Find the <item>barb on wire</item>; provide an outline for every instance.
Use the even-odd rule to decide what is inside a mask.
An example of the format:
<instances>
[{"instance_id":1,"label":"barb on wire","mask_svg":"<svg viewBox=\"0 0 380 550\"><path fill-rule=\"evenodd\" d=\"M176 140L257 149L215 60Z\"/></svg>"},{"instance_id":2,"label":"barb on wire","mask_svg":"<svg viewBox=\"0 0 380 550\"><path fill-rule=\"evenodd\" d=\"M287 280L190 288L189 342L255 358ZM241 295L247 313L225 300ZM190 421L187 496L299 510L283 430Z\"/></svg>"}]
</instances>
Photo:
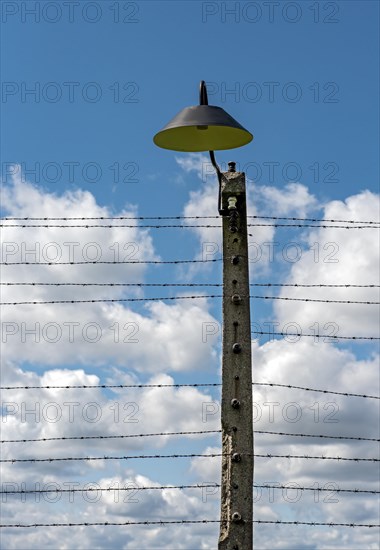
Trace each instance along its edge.
<instances>
[{"instance_id":1,"label":"barb on wire","mask_svg":"<svg viewBox=\"0 0 380 550\"><path fill-rule=\"evenodd\" d=\"M254 331L250 334L267 335L275 336L298 337L302 337L325 338L339 340L339 339L346 340L380 340L380 337L366 336L352 336L330 335L311 334L297 333L275 332L263 331Z\"/></svg>"},{"instance_id":2,"label":"barb on wire","mask_svg":"<svg viewBox=\"0 0 380 550\"><path fill-rule=\"evenodd\" d=\"M135 260L113 261L79 261L57 262L0 262L0 265L47 265L51 266L60 265L111 265L138 264L151 264L155 265L168 264L181 264L204 263L220 262L223 258L215 258L217 259L187 260Z\"/></svg>"},{"instance_id":3,"label":"barb on wire","mask_svg":"<svg viewBox=\"0 0 380 550\"><path fill-rule=\"evenodd\" d=\"M221 433L221 430L205 430L201 431L168 432L154 433L134 434L112 435L80 436L70 436L37 438L33 439L21 439L1 440L0 443L18 443L41 442L64 440L95 440L118 439L161 436L186 435L212 434ZM264 434L296 437L317 438L321 438L339 440L348 440L367 441L380 442L380 439L360 437L311 434L290 433L258 430L254 430L254 434Z\"/></svg>"},{"instance_id":4,"label":"barb on wire","mask_svg":"<svg viewBox=\"0 0 380 550\"><path fill-rule=\"evenodd\" d=\"M140 225L134 224L72 224L69 225L65 224L0 224L0 227L5 228L12 228L16 227L21 228L60 228L64 229L75 228L96 228L109 229L124 228L145 229L143 228L157 229L180 228L184 229L193 228L222 228L221 224L214 225L208 224L185 225L183 224L161 224L157 225L149 224Z\"/></svg>"},{"instance_id":5,"label":"barb on wire","mask_svg":"<svg viewBox=\"0 0 380 550\"><path fill-rule=\"evenodd\" d=\"M221 298L224 296L219 294L220 295L202 295L180 296L149 297L139 298L121 298L111 299L105 298L101 299L71 300L54 300L32 301L6 302L1 302L0 305L28 305L51 304L61 304L90 303L100 303L104 302L108 303L123 302L160 301L167 300L185 300L206 298L210 299ZM249 295L250 299L276 300L295 301L307 302L328 303L350 304L371 305L379 305L380 302L372 301L333 300L327 299L296 298L290 297L266 296L258 295Z\"/></svg>"},{"instance_id":6,"label":"barb on wire","mask_svg":"<svg viewBox=\"0 0 380 550\"><path fill-rule=\"evenodd\" d=\"M191 296L174 296L162 297L140 298L130 298L106 299L66 300L58 300L36 301L4 302L0 303L1 306L10 305L31 305L54 304L64 304L87 303L102 303L131 302L159 301L168 300L188 300L192 299L215 298L222 298L222 295L195 295Z\"/></svg>"},{"instance_id":7,"label":"barb on wire","mask_svg":"<svg viewBox=\"0 0 380 550\"><path fill-rule=\"evenodd\" d=\"M6 217L0 218L3 221L54 221L76 221L97 220L106 221L129 220L139 221L144 220L177 220L188 219L205 220L212 219L219 220L221 216L116 216L112 217L102 216L95 216L91 217ZM356 223L376 223L374 222L353 222ZM131 227L139 227L136 223ZM87 223L80 226L86 227Z\"/></svg>"},{"instance_id":8,"label":"barb on wire","mask_svg":"<svg viewBox=\"0 0 380 550\"><path fill-rule=\"evenodd\" d=\"M114 389L143 388L168 388L191 387L221 387L221 383L191 383L187 384L109 384L87 385L54 385L36 386L32 385L22 386L1 386L0 390L16 390L23 389L27 390L32 389L66 389L64 390L73 389ZM322 393L334 394L351 397L358 397L374 399L380 399L378 396L373 396L369 395L344 392L338 392L330 390L310 388L300 386L280 384L266 382L264 383L255 382L251 384L254 385L271 386L298 389Z\"/></svg>"},{"instance_id":9,"label":"barb on wire","mask_svg":"<svg viewBox=\"0 0 380 550\"><path fill-rule=\"evenodd\" d=\"M141 225L133 224L68 224L17 224L1 223L0 228L43 228L47 229L52 228L56 229L57 228L64 229L83 228L87 229L91 228L114 229L118 228L149 229L169 229L214 228L222 228L222 224L158 224L160 225L148 224ZM379 226L375 225L342 225L320 224L310 224L304 223L300 224L290 223L252 223L247 225L247 227L284 227L307 228L317 228L354 229L379 229ZM250 236L254 235L248 234Z\"/></svg>"},{"instance_id":10,"label":"barb on wire","mask_svg":"<svg viewBox=\"0 0 380 550\"><path fill-rule=\"evenodd\" d=\"M85 287L89 286L112 287L179 287L222 287L222 284L204 283L79 283L75 282L61 283L37 282L0 282L0 285L11 286L76 286Z\"/></svg>"},{"instance_id":11,"label":"barb on wire","mask_svg":"<svg viewBox=\"0 0 380 550\"><path fill-rule=\"evenodd\" d=\"M262 386L281 387L286 388L297 389L328 394L340 395L344 396L357 397L373 399L380 399L380 397L378 396L345 392L341 392L329 390L309 388L309 387L291 385L287 384L282 384L265 382L256 382L252 385Z\"/></svg>"},{"instance_id":12,"label":"barb on wire","mask_svg":"<svg viewBox=\"0 0 380 550\"><path fill-rule=\"evenodd\" d=\"M63 488L45 489L34 489L0 490L0 494L4 495L27 494L56 493L54 494L82 492L84 493L99 491L103 492L120 491L118 492L129 491L156 490L177 489L181 490L186 489L221 488L221 485L215 481L214 483L204 483L189 485L146 486L137 486L134 483L132 487L88 487L61 489ZM275 484L258 484L254 483L254 488L263 488L308 491L345 493L368 494L380 494L380 491L371 490L355 489L315 487L308 487L298 486L294 487L287 485Z\"/></svg>"},{"instance_id":13,"label":"barb on wire","mask_svg":"<svg viewBox=\"0 0 380 550\"><path fill-rule=\"evenodd\" d=\"M168 388L191 387L217 387L221 386L221 383L196 383L192 384L110 384L88 385L64 385L28 386L4 386L0 387L0 390L25 389L88 389L99 388L108 389L145 388Z\"/></svg>"},{"instance_id":14,"label":"barb on wire","mask_svg":"<svg viewBox=\"0 0 380 550\"><path fill-rule=\"evenodd\" d=\"M178 458L191 458L195 457L204 458L212 458L232 455L232 453L222 454L224 453L211 453L207 454L193 453L188 453L184 454L175 454L161 455L157 454L153 455L135 455L113 456L87 457L60 457L38 458L31 458L19 459L15 458L5 459L0 459L0 463L28 463L47 462L78 461L118 460L145 459L156 459L167 458L171 459ZM380 459L376 458L367 458L357 457L353 458L349 457L330 457L322 456L300 455L295 455L287 454L287 455L267 453L268 454L263 454L253 453L255 454L246 453L247 456L252 456L260 458L284 458L289 459L293 458L302 459L345 461L360 462L380 462Z\"/></svg>"},{"instance_id":15,"label":"barb on wire","mask_svg":"<svg viewBox=\"0 0 380 550\"><path fill-rule=\"evenodd\" d=\"M342 225L320 224L310 224L302 223L304 224L278 223L269 224L263 223L254 223L252 224L247 224L247 227L276 227L274 228L283 227L308 228L320 228L324 229L328 228L353 230L354 229L379 229L379 226L375 225L354 225L348 226ZM253 237L255 236L252 234L248 233L248 236ZM191 225L187 227L192 227Z\"/></svg>"},{"instance_id":16,"label":"barb on wire","mask_svg":"<svg viewBox=\"0 0 380 550\"><path fill-rule=\"evenodd\" d=\"M88 220L169 220L192 219L199 219L203 220L210 219L218 219L221 217L214 215L208 216L108 216L99 216L89 217L85 216L81 217L5 217L1 219L4 221L47 221ZM380 224L380 221L366 221L316 218L286 217L255 215L248 215L247 219L268 219L279 220L298 221L321 222L345 223L360 224Z\"/></svg>"},{"instance_id":17,"label":"barb on wire","mask_svg":"<svg viewBox=\"0 0 380 550\"><path fill-rule=\"evenodd\" d=\"M323 222L341 223L364 224L380 224L380 221L368 221L346 220L327 219L319 218L307 218L289 217L267 216L262 216L257 215L253 216L247 216L247 218L264 219L284 220L293 221L299 221L318 222L325 223Z\"/></svg>"},{"instance_id":18,"label":"barb on wire","mask_svg":"<svg viewBox=\"0 0 380 550\"><path fill-rule=\"evenodd\" d=\"M110 282L104 283L89 283L67 282L54 283L52 282L0 282L0 285L7 286L80 286L82 287L93 286L128 287L223 287L223 283L114 283ZM380 285L371 284L369 285L343 284L297 284L275 283L250 283L250 286L255 287L271 287L316 288L380 288Z\"/></svg>"},{"instance_id":19,"label":"barb on wire","mask_svg":"<svg viewBox=\"0 0 380 550\"><path fill-rule=\"evenodd\" d=\"M104 526L150 525L163 526L176 524L179 525L204 524L212 523L217 524L221 523L221 520L215 520L203 519L201 520L178 520L136 521L114 522L80 522L74 523L70 522L64 523L51 523L13 524L1 524L0 528L22 528L53 527ZM299 525L316 526L334 526L358 528L358 527L371 528L380 527L380 524L339 523L331 522L311 522L293 521L271 520L252 520L252 523L259 524L292 525L299 526ZM222 522L228 524L230 521L224 521Z\"/></svg>"},{"instance_id":20,"label":"barb on wire","mask_svg":"<svg viewBox=\"0 0 380 550\"><path fill-rule=\"evenodd\" d=\"M134 438L141 437L167 436L182 435L191 435L210 434L221 433L221 430L204 430L200 431L192 431L170 432L149 433L139 434L108 435L104 436L103 435L89 436L73 436L51 437L47 438L25 439L1 440L0 443L17 443L54 441L63 440L93 440L116 439Z\"/></svg>"},{"instance_id":21,"label":"barb on wire","mask_svg":"<svg viewBox=\"0 0 380 550\"><path fill-rule=\"evenodd\" d=\"M284 490L282 489L290 490L294 489L295 490L306 491L329 492L344 493L380 494L380 491L372 490L355 489L343 488L334 488L334 489L322 487L315 487L317 488L300 486L296 484L295 488L288 485L284 485L278 484L280 485L268 484L256 484L255 482L254 487L257 488L264 488L277 489Z\"/></svg>"},{"instance_id":22,"label":"barb on wire","mask_svg":"<svg viewBox=\"0 0 380 550\"><path fill-rule=\"evenodd\" d=\"M321 438L339 440L348 440L367 441L380 442L380 439L348 436L321 435L319 434L307 434L295 433L279 432L258 430L254 430L254 433L257 434L274 435L295 437L316 438Z\"/></svg>"},{"instance_id":23,"label":"barb on wire","mask_svg":"<svg viewBox=\"0 0 380 550\"><path fill-rule=\"evenodd\" d=\"M4 495L25 494L58 493L56 494L67 493L84 492L82 493L99 491L103 492L120 491L118 492L129 491L156 490L177 489L181 490L188 489L218 488L221 485L217 483L204 483L189 485L179 485L157 486L139 486L134 483L132 487L90 487L72 488L64 489L60 488L48 489L32 489L10 490L5 490L7 491L0 490L0 494Z\"/></svg>"},{"instance_id":24,"label":"barb on wire","mask_svg":"<svg viewBox=\"0 0 380 550\"><path fill-rule=\"evenodd\" d=\"M380 288L380 285L371 284L367 285L347 284L300 284L296 283L292 284L282 283L251 283L250 286L279 287L291 287L310 288L315 287L326 288Z\"/></svg>"},{"instance_id":25,"label":"barb on wire","mask_svg":"<svg viewBox=\"0 0 380 550\"><path fill-rule=\"evenodd\" d=\"M302 298L285 297L273 296L263 296L251 295L250 298L253 299L277 300L290 301L313 302L322 303L329 303L350 304L373 305L379 305L380 302L370 301L363 301L341 300L320 299Z\"/></svg>"}]
</instances>

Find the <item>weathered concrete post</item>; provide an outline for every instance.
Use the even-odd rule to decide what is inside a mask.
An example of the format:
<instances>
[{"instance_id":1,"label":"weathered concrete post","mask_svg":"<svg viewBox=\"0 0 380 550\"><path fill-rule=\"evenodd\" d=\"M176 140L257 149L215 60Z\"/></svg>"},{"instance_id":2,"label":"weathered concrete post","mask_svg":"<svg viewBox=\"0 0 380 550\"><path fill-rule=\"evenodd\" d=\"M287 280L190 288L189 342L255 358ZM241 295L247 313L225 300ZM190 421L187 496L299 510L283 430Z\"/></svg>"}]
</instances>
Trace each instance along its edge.
<instances>
[{"instance_id":1,"label":"weathered concrete post","mask_svg":"<svg viewBox=\"0 0 380 550\"><path fill-rule=\"evenodd\" d=\"M229 163L229 172L222 173L222 208L229 210L229 215L223 216L223 343L221 419L222 425L222 448L221 507L221 523L218 550L252 550L253 455L252 390L251 355L251 340L249 284L245 174L234 171L235 163Z\"/></svg>"}]
</instances>

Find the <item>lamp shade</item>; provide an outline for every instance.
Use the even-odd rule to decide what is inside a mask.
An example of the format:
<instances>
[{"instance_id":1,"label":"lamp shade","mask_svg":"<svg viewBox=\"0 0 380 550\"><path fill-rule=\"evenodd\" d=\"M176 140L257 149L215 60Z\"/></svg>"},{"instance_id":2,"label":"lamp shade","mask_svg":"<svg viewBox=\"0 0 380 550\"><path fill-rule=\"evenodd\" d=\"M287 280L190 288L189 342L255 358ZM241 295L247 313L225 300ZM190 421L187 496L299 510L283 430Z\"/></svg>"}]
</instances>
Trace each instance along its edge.
<instances>
[{"instance_id":1,"label":"lamp shade","mask_svg":"<svg viewBox=\"0 0 380 550\"><path fill-rule=\"evenodd\" d=\"M199 105L185 108L181 111L159 132L154 137L154 143L161 148L185 152L196 152L222 150L233 149L247 144L253 139L253 135L243 127L232 117L220 107L207 105Z\"/></svg>"}]
</instances>

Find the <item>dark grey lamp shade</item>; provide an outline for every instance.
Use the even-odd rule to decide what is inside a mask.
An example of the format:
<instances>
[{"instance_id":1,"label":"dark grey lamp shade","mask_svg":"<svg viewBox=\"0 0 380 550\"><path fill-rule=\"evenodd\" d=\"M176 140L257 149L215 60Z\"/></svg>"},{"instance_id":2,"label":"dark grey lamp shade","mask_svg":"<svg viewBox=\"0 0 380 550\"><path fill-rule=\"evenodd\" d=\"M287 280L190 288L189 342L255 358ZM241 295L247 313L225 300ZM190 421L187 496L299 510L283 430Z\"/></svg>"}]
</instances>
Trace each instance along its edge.
<instances>
[{"instance_id":1,"label":"dark grey lamp shade","mask_svg":"<svg viewBox=\"0 0 380 550\"><path fill-rule=\"evenodd\" d=\"M159 147L172 150L186 152L196 152L222 150L233 149L247 144L253 139L253 135L243 127L232 117L220 107L207 105L200 105L185 108L181 111L159 132L154 137L154 143Z\"/></svg>"}]
</instances>

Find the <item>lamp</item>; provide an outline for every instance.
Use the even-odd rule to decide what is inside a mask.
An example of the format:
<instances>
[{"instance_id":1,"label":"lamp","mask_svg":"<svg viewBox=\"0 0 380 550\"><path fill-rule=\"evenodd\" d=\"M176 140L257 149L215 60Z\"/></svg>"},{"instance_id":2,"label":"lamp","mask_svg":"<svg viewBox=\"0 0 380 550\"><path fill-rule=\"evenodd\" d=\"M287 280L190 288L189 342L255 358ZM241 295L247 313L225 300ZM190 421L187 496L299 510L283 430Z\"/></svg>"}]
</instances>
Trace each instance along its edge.
<instances>
[{"instance_id":1,"label":"lamp","mask_svg":"<svg viewBox=\"0 0 380 550\"><path fill-rule=\"evenodd\" d=\"M253 139L253 135L241 125L222 108L208 105L207 91L205 81L200 81L200 105L187 107L181 111L160 131L153 138L154 143L159 147L171 150L185 152L196 152L209 151L211 162L217 172L219 184L219 199L218 208L220 215L225 213L220 207L221 181L221 172L215 160L214 151L236 148L247 144Z\"/></svg>"}]
</instances>

